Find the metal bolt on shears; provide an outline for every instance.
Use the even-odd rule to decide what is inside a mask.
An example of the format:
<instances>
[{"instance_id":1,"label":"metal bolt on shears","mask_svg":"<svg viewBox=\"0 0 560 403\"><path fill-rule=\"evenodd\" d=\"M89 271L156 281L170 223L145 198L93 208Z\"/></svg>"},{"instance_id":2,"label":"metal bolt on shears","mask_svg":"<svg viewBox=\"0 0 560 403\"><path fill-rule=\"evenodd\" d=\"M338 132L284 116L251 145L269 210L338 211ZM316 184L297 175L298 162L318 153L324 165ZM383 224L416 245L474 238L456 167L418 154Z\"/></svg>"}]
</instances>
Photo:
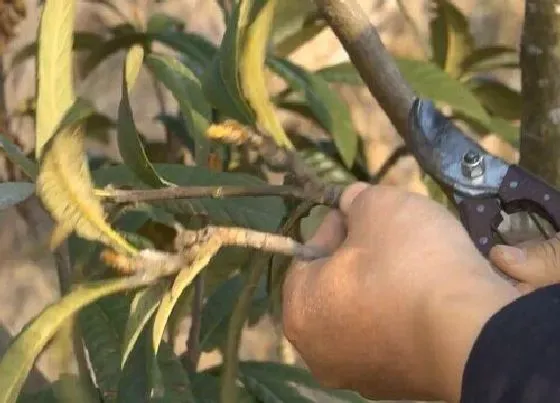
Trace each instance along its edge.
<instances>
[{"instance_id":1,"label":"metal bolt on shears","mask_svg":"<svg viewBox=\"0 0 560 403\"><path fill-rule=\"evenodd\" d=\"M536 176L516 164L510 164L486 151L476 142L467 136L435 107L432 101L417 98L413 103L409 117L409 131L407 141L421 168L441 186L456 206L461 220L476 246L485 256L496 243L493 234L503 219L501 211L510 214L522 211L532 214L538 214L549 222L556 232L560 231L560 191L546 183Z\"/></svg>"}]
</instances>

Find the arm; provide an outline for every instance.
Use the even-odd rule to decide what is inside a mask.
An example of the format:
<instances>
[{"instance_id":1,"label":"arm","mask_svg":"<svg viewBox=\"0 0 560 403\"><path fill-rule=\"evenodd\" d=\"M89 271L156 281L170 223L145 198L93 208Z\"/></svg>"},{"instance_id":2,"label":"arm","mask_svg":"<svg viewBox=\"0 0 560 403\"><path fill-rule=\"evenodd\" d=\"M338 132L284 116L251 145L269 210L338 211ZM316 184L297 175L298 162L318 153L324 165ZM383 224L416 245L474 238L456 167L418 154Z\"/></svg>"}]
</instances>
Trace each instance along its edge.
<instances>
[{"instance_id":1,"label":"arm","mask_svg":"<svg viewBox=\"0 0 560 403\"><path fill-rule=\"evenodd\" d=\"M472 349L464 370L461 403L551 403L560 401L560 285L552 285L523 296L499 311L485 324Z\"/></svg>"}]
</instances>

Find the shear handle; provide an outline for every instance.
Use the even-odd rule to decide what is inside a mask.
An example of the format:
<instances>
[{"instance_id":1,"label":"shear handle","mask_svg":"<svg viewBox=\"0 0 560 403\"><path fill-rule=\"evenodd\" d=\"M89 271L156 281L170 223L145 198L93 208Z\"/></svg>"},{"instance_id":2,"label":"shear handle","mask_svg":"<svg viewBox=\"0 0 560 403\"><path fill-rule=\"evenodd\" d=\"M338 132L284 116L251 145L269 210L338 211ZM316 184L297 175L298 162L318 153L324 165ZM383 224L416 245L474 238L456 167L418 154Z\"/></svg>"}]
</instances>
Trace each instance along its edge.
<instances>
[{"instance_id":1,"label":"shear handle","mask_svg":"<svg viewBox=\"0 0 560 403\"><path fill-rule=\"evenodd\" d=\"M476 198L466 198L457 204L458 209L461 222L469 234L477 249L487 258L489 252L495 244L493 233L493 228L497 228L502 220L501 209L499 201L494 198L486 198L482 199Z\"/></svg>"},{"instance_id":2,"label":"shear handle","mask_svg":"<svg viewBox=\"0 0 560 403\"><path fill-rule=\"evenodd\" d=\"M560 231L560 192L552 187L536 176L517 165L511 165L503 179L502 183L499 189L499 197L504 204L503 209L508 213L513 213L519 211L527 211L539 213L544 218L548 220L556 232Z\"/></svg>"}]
</instances>

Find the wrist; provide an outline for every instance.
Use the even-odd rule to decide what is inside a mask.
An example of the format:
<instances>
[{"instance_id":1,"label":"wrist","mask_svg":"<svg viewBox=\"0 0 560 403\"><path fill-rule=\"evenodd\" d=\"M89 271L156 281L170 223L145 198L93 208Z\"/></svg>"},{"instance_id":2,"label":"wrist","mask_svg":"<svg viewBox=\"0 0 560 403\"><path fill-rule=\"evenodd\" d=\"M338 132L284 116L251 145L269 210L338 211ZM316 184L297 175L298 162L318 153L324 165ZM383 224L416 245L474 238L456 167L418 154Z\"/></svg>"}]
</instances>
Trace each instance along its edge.
<instances>
[{"instance_id":1,"label":"wrist","mask_svg":"<svg viewBox=\"0 0 560 403\"><path fill-rule=\"evenodd\" d=\"M426 359L433 375L430 380L432 388L439 397L451 403L460 401L462 380L465 365L474 344L486 322L496 313L505 306L517 299L520 295L517 289L500 278L493 271L489 274L476 269L463 278L455 280L453 284L446 284L433 293L428 299L426 313L428 317L428 329L423 340L426 346Z\"/></svg>"}]
</instances>

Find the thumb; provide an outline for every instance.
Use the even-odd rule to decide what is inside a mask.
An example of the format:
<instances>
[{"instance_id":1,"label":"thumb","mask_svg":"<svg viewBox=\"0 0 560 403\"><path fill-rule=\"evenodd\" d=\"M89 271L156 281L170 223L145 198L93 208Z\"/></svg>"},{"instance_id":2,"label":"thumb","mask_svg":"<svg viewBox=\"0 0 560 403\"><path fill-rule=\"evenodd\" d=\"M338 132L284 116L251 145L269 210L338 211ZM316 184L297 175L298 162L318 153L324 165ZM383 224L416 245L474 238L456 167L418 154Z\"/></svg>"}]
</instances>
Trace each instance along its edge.
<instances>
[{"instance_id":1,"label":"thumb","mask_svg":"<svg viewBox=\"0 0 560 403\"><path fill-rule=\"evenodd\" d=\"M505 273L519 281L526 283L534 287L540 287L560 282L560 233L548 240L539 242L532 242L515 247L500 245L493 248L490 252L489 257L493 264Z\"/></svg>"}]
</instances>

